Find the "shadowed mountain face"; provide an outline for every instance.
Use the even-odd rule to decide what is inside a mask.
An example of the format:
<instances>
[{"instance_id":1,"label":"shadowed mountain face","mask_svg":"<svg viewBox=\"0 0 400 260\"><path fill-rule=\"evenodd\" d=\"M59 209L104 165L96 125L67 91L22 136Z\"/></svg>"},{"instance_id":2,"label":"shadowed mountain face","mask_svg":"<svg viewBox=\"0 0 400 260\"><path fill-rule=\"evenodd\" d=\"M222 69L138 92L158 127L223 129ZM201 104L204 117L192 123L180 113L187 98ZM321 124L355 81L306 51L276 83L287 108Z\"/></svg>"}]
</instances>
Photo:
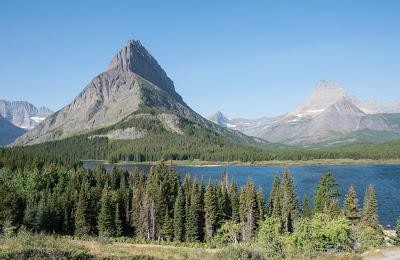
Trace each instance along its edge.
<instances>
[{"instance_id":1,"label":"shadowed mountain face","mask_svg":"<svg viewBox=\"0 0 400 260\"><path fill-rule=\"evenodd\" d=\"M248 135L259 137L271 142L276 142L293 145L331 145L364 141L374 142L400 139L400 114L391 113L400 111L400 106L395 102L387 104L369 101L365 102L361 101L354 97L348 95L342 87L335 83L327 81L320 81L316 85L312 93L292 111L286 115L272 119L244 120L246 119L228 119L224 124L220 124L240 131ZM218 118L226 118L221 112ZM231 123L241 121L241 125ZM217 122L214 117L209 120Z\"/></svg>"},{"instance_id":2,"label":"shadowed mountain face","mask_svg":"<svg viewBox=\"0 0 400 260\"><path fill-rule=\"evenodd\" d=\"M4 146L12 142L18 137L22 135L26 132L24 129L16 127L11 123L0 115L0 146Z\"/></svg>"},{"instance_id":3,"label":"shadowed mountain face","mask_svg":"<svg viewBox=\"0 0 400 260\"><path fill-rule=\"evenodd\" d=\"M141 120L155 120L173 132L180 133L179 124L181 118L185 119L223 134L235 136L249 141L258 139L248 137L238 132L226 129L208 121L195 112L183 101L181 96L176 92L172 81L158 63L142 45L139 41L129 40L125 46L116 54L110 63L108 69L94 78L71 103L55 113L16 141L13 145L28 145L61 139L79 134L85 134L95 130L103 129L124 121ZM104 135L111 139L137 139L146 135L146 131L137 124L129 128L115 129L111 132ZM145 108L157 109L165 112L155 117L144 112Z\"/></svg>"}]
</instances>

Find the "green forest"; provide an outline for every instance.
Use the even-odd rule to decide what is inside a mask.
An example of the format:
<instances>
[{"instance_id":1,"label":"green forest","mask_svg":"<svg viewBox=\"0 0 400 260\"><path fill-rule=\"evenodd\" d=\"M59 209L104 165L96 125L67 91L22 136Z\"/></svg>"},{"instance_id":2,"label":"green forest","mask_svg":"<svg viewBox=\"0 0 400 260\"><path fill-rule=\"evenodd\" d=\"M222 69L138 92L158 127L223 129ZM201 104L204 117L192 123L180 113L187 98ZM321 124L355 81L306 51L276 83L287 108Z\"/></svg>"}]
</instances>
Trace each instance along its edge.
<instances>
[{"instance_id":1,"label":"green forest","mask_svg":"<svg viewBox=\"0 0 400 260\"><path fill-rule=\"evenodd\" d=\"M148 243L154 241L190 246L203 245L210 247L224 248L218 254L219 259L231 259L244 253L261 259L268 258L284 258L297 255L312 256L328 253L349 252L362 252L369 249L381 247L385 244L383 231L379 225L377 213L377 201L374 188L370 186L366 191L365 198L361 207L354 189L350 188L343 202L343 207L339 206L339 193L337 183L329 172L322 176L313 198L303 197L300 202L296 192L294 182L288 170L285 170L283 177L276 176L272 185L270 195L266 198L261 187L257 187L250 178L243 187L238 187L234 179L229 179L228 173L221 173L221 179L214 183L210 180L192 178L188 175L181 179L173 167L161 161L147 173L129 172L116 168L109 172L102 168L91 170L84 169L72 161L43 163L32 160L30 164L11 168L4 164L0 171L0 226L5 234L12 236L21 232L56 234L83 239L90 237L106 237L121 241Z\"/></svg>"}]
</instances>

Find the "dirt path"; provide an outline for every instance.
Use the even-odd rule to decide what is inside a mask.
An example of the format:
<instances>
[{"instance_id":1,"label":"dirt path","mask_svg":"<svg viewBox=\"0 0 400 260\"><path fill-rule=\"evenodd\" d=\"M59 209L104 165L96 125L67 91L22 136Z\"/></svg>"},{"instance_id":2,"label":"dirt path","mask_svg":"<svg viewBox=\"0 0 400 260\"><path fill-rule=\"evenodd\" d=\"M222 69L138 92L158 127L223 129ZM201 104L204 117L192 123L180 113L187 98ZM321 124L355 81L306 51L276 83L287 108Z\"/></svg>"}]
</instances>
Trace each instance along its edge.
<instances>
[{"instance_id":1,"label":"dirt path","mask_svg":"<svg viewBox=\"0 0 400 260\"><path fill-rule=\"evenodd\" d=\"M362 257L363 260L400 260L400 248L388 248L390 249L378 250L371 252L363 256Z\"/></svg>"}]
</instances>

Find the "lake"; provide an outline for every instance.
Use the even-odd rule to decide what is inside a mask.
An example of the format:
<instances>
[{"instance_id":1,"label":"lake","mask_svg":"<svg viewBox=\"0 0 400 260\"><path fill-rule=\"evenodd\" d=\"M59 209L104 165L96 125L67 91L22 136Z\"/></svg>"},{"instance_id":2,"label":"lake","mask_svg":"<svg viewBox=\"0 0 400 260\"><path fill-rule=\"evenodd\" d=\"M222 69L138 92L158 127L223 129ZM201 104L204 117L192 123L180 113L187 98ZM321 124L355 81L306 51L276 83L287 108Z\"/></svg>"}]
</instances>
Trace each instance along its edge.
<instances>
[{"instance_id":1,"label":"lake","mask_svg":"<svg viewBox=\"0 0 400 260\"><path fill-rule=\"evenodd\" d=\"M387 227L393 227L396 221L400 216L400 165L321 165L317 166L293 166L288 169L293 176L300 203L304 194L313 199L315 189L319 181L319 177L326 172L331 172L337 181L341 195L341 204L345 195L351 184L355 187L359 200L360 207L362 205L363 199L366 188L371 184L375 186L378 202L378 208L379 220L381 224ZM200 179L204 176L207 182L210 177L214 181L220 178L220 173L225 170L230 177L234 177L235 181L240 185L244 185L248 178L252 178L257 186L262 186L267 197L269 193L275 174L283 175L284 166L176 166L175 168L181 176L188 174L196 176ZM129 171L140 171L147 172L150 166L144 165L118 164L118 166ZM96 168L99 162L84 162L84 166L91 169ZM112 169L113 165L104 165L108 170Z\"/></svg>"}]
</instances>

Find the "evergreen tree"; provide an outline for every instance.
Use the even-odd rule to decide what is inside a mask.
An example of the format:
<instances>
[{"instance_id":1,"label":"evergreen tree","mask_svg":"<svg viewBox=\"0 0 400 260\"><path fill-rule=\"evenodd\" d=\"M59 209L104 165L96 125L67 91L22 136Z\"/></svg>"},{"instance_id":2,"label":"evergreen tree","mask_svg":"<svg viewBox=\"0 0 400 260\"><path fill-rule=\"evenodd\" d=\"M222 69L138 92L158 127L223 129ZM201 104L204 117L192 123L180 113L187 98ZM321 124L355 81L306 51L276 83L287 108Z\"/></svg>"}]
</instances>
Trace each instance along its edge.
<instances>
[{"instance_id":1,"label":"evergreen tree","mask_svg":"<svg viewBox=\"0 0 400 260\"><path fill-rule=\"evenodd\" d=\"M213 186L210 179L209 183L206 190L204 202L205 222L205 240L209 242L212 238L215 232L216 224L217 205Z\"/></svg>"},{"instance_id":2,"label":"evergreen tree","mask_svg":"<svg viewBox=\"0 0 400 260\"><path fill-rule=\"evenodd\" d=\"M216 182L215 188L216 208L216 230L217 230L222 226L225 221L225 199L224 192L222 188L222 186L220 182L218 182L217 184Z\"/></svg>"},{"instance_id":3,"label":"evergreen tree","mask_svg":"<svg viewBox=\"0 0 400 260\"><path fill-rule=\"evenodd\" d=\"M169 210L167 209L165 213L164 220L163 219L162 235L165 240L170 241L173 239L174 235L174 223L173 219L170 218L169 214Z\"/></svg>"},{"instance_id":4,"label":"evergreen tree","mask_svg":"<svg viewBox=\"0 0 400 260\"><path fill-rule=\"evenodd\" d=\"M297 195L294 188L294 183L292 178L289 174L289 172L287 168L285 170L283 179L281 192L282 192L281 208L282 220L284 225L284 229L288 232L292 232L293 230L293 221L297 216L297 210L298 204L297 199Z\"/></svg>"},{"instance_id":5,"label":"evergreen tree","mask_svg":"<svg viewBox=\"0 0 400 260\"><path fill-rule=\"evenodd\" d=\"M119 237L123 235L123 230L121 218L119 206L119 203L117 203L115 207L114 224L115 228L114 229L114 235L115 237Z\"/></svg>"},{"instance_id":6,"label":"evergreen tree","mask_svg":"<svg viewBox=\"0 0 400 260\"><path fill-rule=\"evenodd\" d=\"M367 189L365 194L361 221L364 226L373 227L371 228L378 229L379 227L378 223L377 208L377 204L376 195L374 187L371 184Z\"/></svg>"},{"instance_id":7,"label":"evergreen tree","mask_svg":"<svg viewBox=\"0 0 400 260\"><path fill-rule=\"evenodd\" d=\"M111 203L110 193L108 185L106 184L103 190L100 203L101 203L100 211L98 217L98 232L100 236L114 236L114 225L113 221L114 217L113 211Z\"/></svg>"},{"instance_id":8,"label":"evergreen tree","mask_svg":"<svg viewBox=\"0 0 400 260\"><path fill-rule=\"evenodd\" d=\"M279 198L277 199L277 197L281 195L279 194L280 184L280 177L277 175L275 175L270 194L268 202L267 211L268 216L270 217L274 215L280 215L280 207ZM279 212L279 214L274 214L274 210ZM277 200L278 201L278 204L273 203Z\"/></svg>"},{"instance_id":9,"label":"evergreen tree","mask_svg":"<svg viewBox=\"0 0 400 260\"><path fill-rule=\"evenodd\" d=\"M27 204L26 208L24 212L23 223L28 229L34 230L35 228L36 219L37 205L34 201L30 200L29 200Z\"/></svg>"},{"instance_id":10,"label":"evergreen tree","mask_svg":"<svg viewBox=\"0 0 400 260\"><path fill-rule=\"evenodd\" d=\"M250 178L247 182L242 192L241 190L240 213L240 217L242 225L242 232L243 240L249 240L254 236L257 222L257 199L256 192L253 181Z\"/></svg>"},{"instance_id":11,"label":"evergreen tree","mask_svg":"<svg viewBox=\"0 0 400 260\"><path fill-rule=\"evenodd\" d=\"M174 241L178 241L179 242L183 241L184 237L185 216L185 197L183 193L182 189L179 189L177 197L175 202L174 209L173 225L174 231Z\"/></svg>"},{"instance_id":12,"label":"evergreen tree","mask_svg":"<svg viewBox=\"0 0 400 260\"><path fill-rule=\"evenodd\" d=\"M200 200L198 184L197 178L195 178L194 183L192 188L192 192L190 198L190 203L189 208L187 214L185 230L186 241L188 242L192 242L199 241L199 200Z\"/></svg>"},{"instance_id":13,"label":"evergreen tree","mask_svg":"<svg viewBox=\"0 0 400 260\"><path fill-rule=\"evenodd\" d=\"M303 218L310 218L312 215L312 210L307 195L305 195L303 196L302 209L302 214Z\"/></svg>"},{"instance_id":14,"label":"evergreen tree","mask_svg":"<svg viewBox=\"0 0 400 260\"><path fill-rule=\"evenodd\" d=\"M199 186L199 239L200 241L204 241L205 235L205 194L206 190L205 186L204 177L203 175L202 178L201 182Z\"/></svg>"},{"instance_id":15,"label":"evergreen tree","mask_svg":"<svg viewBox=\"0 0 400 260\"><path fill-rule=\"evenodd\" d=\"M335 179L333 178L331 173L326 173L320 177L320 181L318 185L317 189L315 193L315 206L314 210L317 212L327 213L329 215L333 216L337 213L338 209L338 204L339 192L337 188L337 184Z\"/></svg>"},{"instance_id":16,"label":"evergreen tree","mask_svg":"<svg viewBox=\"0 0 400 260\"><path fill-rule=\"evenodd\" d=\"M266 209L265 205L264 194L262 187L260 186L257 192L256 199L257 197L257 213L258 225L262 220L263 222L266 213Z\"/></svg>"},{"instance_id":17,"label":"evergreen tree","mask_svg":"<svg viewBox=\"0 0 400 260\"><path fill-rule=\"evenodd\" d=\"M45 196L46 195L42 194L38 204L35 219L34 226L34 230L37 231L48 231L49 216L49 212L45 197Z\"/></svg>"},{"instance_id":18,"label":"evergreen tree","mask_svg":"<svg viewBox=\"0 0 400 260\"><path fill-rule=\"evenodd\" d=\"M400 245L400 218L399 218L396 223L396 236L395 243L396 245Z\"/></svg>"},{"instance_id":19,"label":"evergreen tree","mask_svg":"<svg viewBox=\"0 0 400 260\"><path fill-rule=\"evenodd\" d=\"M79 194L79 198L77 204L75 212L75 220L74 225L75 223L75 228L74 235L78 237L89 235L91 232L89 217L89 205L87 193L88 186L85 182L81 187ZM68 222L68 212L66 210L64 218L66 222L67 220ZM66 226L69 223L65 223Z\"/></svg>"},{"instance_id":20,"label":"evergreen tree","mask_svg":"<svg viewBox=\"0 0 400 260\"><path fill-rule=\"evenodd\" d=\"M61 206L58 200L59 195L55 193L51 193L49 199L49 207L51 223L51 231L53 231L57 233L61 233L62 231L63 218L63 214Z\"/></svg>"},{"instance_id":21,"label":"evergreen tree","mask_svg":"<svg viewBox=\"0 0 400 260\"><path fill-rule=\"evenodd\" d=\"M239 214L239 193L238 188L233 178L231 179L230 188L230 197L232 212L232 217L231 219L237 223L239 223L240 219Z\"/></svg>"},{"instance_id":22,"label":"evergreen tree","mask_svg":"<svg viewBox=\"0 0 400 260\"><path fill-rule=\"evenodd\" d=\"M356 192L353 186L351 186L348 191L345 198L344 203L343 211L346 218L347 218L354 224L356 224L360 216L359 217L358 201L357 197Z\"/></svg>"}]
</instances>

